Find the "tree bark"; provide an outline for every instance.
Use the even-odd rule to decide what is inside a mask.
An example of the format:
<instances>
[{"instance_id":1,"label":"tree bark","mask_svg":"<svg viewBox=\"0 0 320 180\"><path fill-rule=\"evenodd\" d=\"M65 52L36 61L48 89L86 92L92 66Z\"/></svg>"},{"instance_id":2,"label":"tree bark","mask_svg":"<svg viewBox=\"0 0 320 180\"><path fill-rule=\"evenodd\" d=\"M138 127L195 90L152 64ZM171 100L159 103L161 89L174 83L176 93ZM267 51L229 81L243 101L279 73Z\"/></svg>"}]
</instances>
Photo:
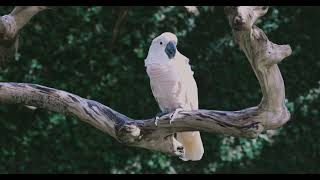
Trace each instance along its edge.
<instances>
[{"instance_id":1,"label":"tree bark","mask_svg":"<svg viewBox=\"0 0 320 180\"><path fill-rule=\"evenodd\" d=\"M248 108L238 111L196 110L179 112L177 118L169 125L169 114L161 116L156 127L154 118L137 120L132 119L96 101L85 99L73 94L63 91L35 84L19 83L0 83L0 101L3 103L13 103L39 107L52 111L59 112L68 115L72 115L106 133L124 144L163 152L182 157L184 156L184 148L180 143L176 141L173 134L176 132L189 131L200 131L212 133L220 133L238 137L255 138L263 131L277 128L285 124L290 119L290 114L285 105L285 92L284 83L281 74L277 65L280 61L291 54L291 49L289 45L278 45L270 42L262 30L253 24L258 18L267 12L268 7L239 7L226 7L225 10L227 16L234 36L241 49L245 54L249 61L257 77L261 87L263 97L260 104L255 107Z\"/></svg>"},{"instance_id":2,"label":"tree bark","mask_svg":"<svg viewBox=\"0 0 320 180\"><path fill-rule=\"evenodd\" d=\"M16 6L10 14L6 15L0 17L0 62L5 62L14 56L17 51L18 48L19 30L24 27L25 24L30 21L31 18L36 14L45 9L47 9L47 6Z\"/></svg>"}]
</instances>

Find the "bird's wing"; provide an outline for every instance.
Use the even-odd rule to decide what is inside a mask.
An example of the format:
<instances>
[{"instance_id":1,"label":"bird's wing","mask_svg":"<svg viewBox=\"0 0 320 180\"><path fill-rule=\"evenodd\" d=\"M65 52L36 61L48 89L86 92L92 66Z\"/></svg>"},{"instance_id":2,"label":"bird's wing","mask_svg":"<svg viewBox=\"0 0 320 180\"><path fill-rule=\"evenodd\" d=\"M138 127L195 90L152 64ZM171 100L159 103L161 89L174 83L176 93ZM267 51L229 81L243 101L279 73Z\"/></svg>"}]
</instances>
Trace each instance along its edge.
<instances>
[{"instance_id":1,"label":"bird's wing","mask_svg":"<svg viewBox=\"0 0 320 180\"><path fill-rule=\"evenodd\" d=\"M178 65L177 63L177 68L179 68L180 75L182 83L183 88L181 88L185 91L184 95L185 97L185 101L187 109L194 110L198 109L198 91L196 82L193 76L194 73L193 72L188 62L189 62L188 59L184 59L186 60L180 60Z\"/></svg>"},{"instance_id":2,"label":"bird's wing","mask_svg":"<svg viewBox=\"0 0 320 180\"><path fill-rule=\"evenodd\" d=\"M198 91L196 82L193 76L190 76L188 79L188 81L187 86L188 84L186 95L187 102L190 106L190 109L193 110L197 110L198 108Z\"/></svg>"},{"instance_id":3,"label":"bird's wing","mask_svg":"<svg viewBox=\"0 0 320 180\"><path fill-rule=\"evenodd\" d=\"M178 62L176 68L180 69L179 70L180 75L182 83L181 83L185 92L184 97L185 95L185 109L190 110L194 110L198 109L198 91L196 82L193 76L193 72L189 64L189 60L186 58L182 58L185 56L181 56L181 58L176 62ZM191 160L195 161L201 159L204 153L204 150L202 141L201 136L199 131L193 131L191 132L182 132L176 133L177 135L177 140L182 143L185 148L185 157L180 159L186 160L184 161Z\"/></svg>"}]
</instances>

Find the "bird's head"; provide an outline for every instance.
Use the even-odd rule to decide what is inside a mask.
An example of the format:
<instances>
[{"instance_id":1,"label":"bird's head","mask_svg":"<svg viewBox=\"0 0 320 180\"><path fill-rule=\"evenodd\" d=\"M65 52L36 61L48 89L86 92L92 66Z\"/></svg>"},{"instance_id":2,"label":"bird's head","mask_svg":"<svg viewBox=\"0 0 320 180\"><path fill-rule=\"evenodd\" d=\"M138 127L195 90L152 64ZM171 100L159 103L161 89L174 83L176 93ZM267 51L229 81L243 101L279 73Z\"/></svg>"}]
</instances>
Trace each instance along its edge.
<instances>
[{"instance_id":1,"label":"bird's head","mask_svg":"<svg viewBox=\"0 0 320 180\"><path fill-rule=\"evenodd\" d=\"M145 64L165 64L173 60L175 57L177 53L177 48L176 48L178 40L175 34L169 32L165 32L160 35L154 39L153 40L149 49L149 51L146 59L145 60Z\"/></svg>"}]
</instances>

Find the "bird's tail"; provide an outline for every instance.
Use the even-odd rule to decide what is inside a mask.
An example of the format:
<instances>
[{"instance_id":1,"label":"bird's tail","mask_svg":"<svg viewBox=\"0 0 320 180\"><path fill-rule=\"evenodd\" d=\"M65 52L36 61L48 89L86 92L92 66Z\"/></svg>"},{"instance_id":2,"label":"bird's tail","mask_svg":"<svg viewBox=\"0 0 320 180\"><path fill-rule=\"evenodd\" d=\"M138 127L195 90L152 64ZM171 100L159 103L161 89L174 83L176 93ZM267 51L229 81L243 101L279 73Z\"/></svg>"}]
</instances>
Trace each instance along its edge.
<instances>
[{"instance_id":1,"label":"bird's tail","mask_svg":"<svg viewBox=\"0 0 320 180\"><path fill-rule=\"evenodd\" d=\"M176 133L177 135L177 140L184 146L185 150L185 157L180 159L186 161L190 160L192 161L196 161L201 160L202 157L204 153L204 150L201 138L200 133L199 131L194 131L190 132L180 132Z\"/></svg>"}]
</instances>

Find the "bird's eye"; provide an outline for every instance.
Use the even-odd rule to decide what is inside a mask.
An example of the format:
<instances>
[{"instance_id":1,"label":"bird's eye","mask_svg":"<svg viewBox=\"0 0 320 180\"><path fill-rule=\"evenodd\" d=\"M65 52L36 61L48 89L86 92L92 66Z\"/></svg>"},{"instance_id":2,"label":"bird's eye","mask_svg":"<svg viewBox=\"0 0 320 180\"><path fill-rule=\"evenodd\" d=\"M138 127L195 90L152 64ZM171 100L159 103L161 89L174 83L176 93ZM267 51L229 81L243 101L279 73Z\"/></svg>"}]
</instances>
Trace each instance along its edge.
<instances>
[{"instance_id":1,"label":"bird's eye","mask_svg":"<svg viewBox=\"0 0 320 180\"><path fill-rule=\"evenodd\" d=\"M160 42L160 46L161 45L164 43Z\"/></svg>"}]
</instances>

